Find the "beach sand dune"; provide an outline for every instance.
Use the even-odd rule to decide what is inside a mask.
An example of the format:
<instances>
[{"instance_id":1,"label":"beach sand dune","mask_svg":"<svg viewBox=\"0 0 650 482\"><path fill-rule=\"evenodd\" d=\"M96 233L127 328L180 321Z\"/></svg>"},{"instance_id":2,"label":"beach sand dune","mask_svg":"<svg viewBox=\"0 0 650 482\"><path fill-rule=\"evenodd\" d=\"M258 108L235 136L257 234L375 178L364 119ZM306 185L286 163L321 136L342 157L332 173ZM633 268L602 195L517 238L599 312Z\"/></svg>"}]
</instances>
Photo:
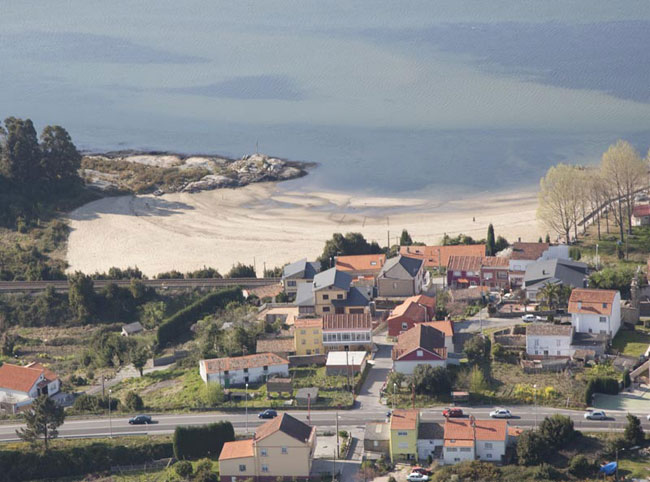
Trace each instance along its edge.
<instances>
[{"instance_id":1,"label":"beach sand dune","mask_svg":"<svg viewBox=\"0 0 650 482\"><path fill-rule=\"evenodd\" d=\"M71 271L80 270L88 273L105 271L112 267L138 266L148 276L174 269L184 272L207 266L215 267L224 274L237 262L255 265L260 276L264 266L271 268L305 257L312 259L321 254L324 243L335 232L361 232L367 238L385 245L390 232L391 244L395 244L402 229L407 229L415 240L431 244L439 242L444 233L451 235L463 233L479 238L485 237L488 224L493 222L496 233L514 241L518 238L535 241L542 233L537 224L535 214L537 203L535 191L502 194L477 195L467 199L445 202L427 199L367 197L337 193L287 191L278 183L264 183L233 189L225 189L192 194L178 193L161 196L126 196L106 198L85 205L69 214L71 229L67 256Z\"/></svg>"}]
</instances>

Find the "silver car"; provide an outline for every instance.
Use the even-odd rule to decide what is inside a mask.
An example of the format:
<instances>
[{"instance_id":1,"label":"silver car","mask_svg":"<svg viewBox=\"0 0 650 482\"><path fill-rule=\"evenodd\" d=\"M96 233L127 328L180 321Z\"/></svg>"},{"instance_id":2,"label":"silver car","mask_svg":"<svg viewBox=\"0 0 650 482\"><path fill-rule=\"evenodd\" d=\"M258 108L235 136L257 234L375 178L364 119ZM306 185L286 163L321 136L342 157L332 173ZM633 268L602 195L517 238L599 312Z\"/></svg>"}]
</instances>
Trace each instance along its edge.
<instances>
[{"instance_id":1,"label":"silver car","mask_svg":"<svg viewBox=\"0 0 650 482\"><path fill-rule=\"evenodd\" d=\"M607 419L606 413L604 411L600 410L589 410L584 414L584 418L588 420L603 420Z\"/></svg>"},{"instance_id":2,"label":"silver car","mask_svg":"<svg viewBox=\"0 0 650 482\"><path fill-rule=\"evenodd\" d=\"M494 410L488 415L492 418L504 418L508 419L513 417L512 416L511 412L507 409L505 409L499 408Z\"/></svg>"}]
</instances>

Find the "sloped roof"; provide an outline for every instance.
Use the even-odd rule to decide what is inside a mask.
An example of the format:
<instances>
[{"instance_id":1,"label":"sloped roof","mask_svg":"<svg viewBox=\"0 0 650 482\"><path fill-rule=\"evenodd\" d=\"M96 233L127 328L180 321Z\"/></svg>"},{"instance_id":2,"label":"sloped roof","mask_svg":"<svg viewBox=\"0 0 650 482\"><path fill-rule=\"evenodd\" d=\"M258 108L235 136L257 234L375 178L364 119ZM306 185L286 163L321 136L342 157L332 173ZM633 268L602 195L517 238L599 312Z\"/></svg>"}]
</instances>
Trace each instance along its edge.
<instances>
[{"instance_id":1,"label":"sloped roof","mask_svg":"<svg viewBox=\"0 0 650 482\"><path fill-rule=\"evenodd\" d=\"M468 271L479 272L482 265L483 257L479 256L451 256L449 260L448 269L450 271Z\"/></svg>"},{"instance_id":2,"label":"sloped roof","mask_svg":"<svg viewBox=\"0 0 650 482\"><path fill-rule=\"evenodd\" d=\"M574 289L570 295L568 309L569 313L585 314L611 315L614 302L618 291L614 290L586 289Z\"/></svg>"},{"instance_id":3,"label":"sloped roof","mask_svg":"<svg viewBox=\"0 0 650 482\"><path fill-rule=\"evenodd\" d=\"M365 429L364 440L388 441L390 437L390 424L386 422L368 422Z\"/></svg>"},{"instance_id":4,"label":"sloped roof","mask_svg":"<svg viewBox=\"0 0 650 482\"><path fill-rule=\"evenodd\" d=\"M34 368L42 371L44 376L46 380L50 382L55 380L59 378L57 374L52 371L48 368L39 363L35 362L30 363L25 366L29 368Z\"/></svg>"},{"instance_id":5,"label":"sloped roof","mask_svg":"<svg viewBox=\"0 0 650 482\"><path fill-rule=\"evenodd\" d=\"M398 336L398 340L393 349L393 359L398 360L403 356L416 350L421 348L437 355L446 360L447 355L445 347L445 338L443 333L435 328L426 324L420 323Z\"/></svg>"},{"instance_id":6,"label":"sloped roof","mask_svg":"<svg viewBox=\"0 0 650 482\"><path fill-rule=\"evenodd\" d=\"M369 254L367 255L360 255L340 256L336 258L336 269L343 271L380 271L386 260L386 254Z\"/></svg>"},{"instance_id":7,"label":"sloped roof","mask_svg":"<svg viewBox=\"0 0 650 482\"><path fill-rule=\"evenodd\" d=\"M509 268L509 259L505 257L493 256L485 256L482 260L482 267L486 268Z\"/></svg>"},{"instance_id":8,"label":"sloped roof","mask_svg":"<svg viewBox=\"0 0 650 482\"><path fill-rule=\"evenodd\" d=\"M313 292L313 283L302 283L298 284L296 294L295 305L299 306L312 306L315 304L315 300Z\"/></svg>"},{"instance_id":9,"label":"sloped roof","mask_svg":"<svg viewBox=\"0 0 650 482\"><path fill-rule=\"evenodd\" d=\"M346 291L349 290L352 278L348 273L338 270L335 268L331 268L323 272L318 273L314 278L313 283L313 290L317 291L324 288L335 287Z\"/></svg>"},{"instance_id":10,"label":"sloped roof","mask_svg":"<svg viewBox=\"0 0 650 482\"><path fill-rule=\"evenodd\" d=\"M484 256L486 247L485 244L478 244L474 245L460 245L438 246L400 246L400 254L411 257L423 259L425 266L432 268L440 266L447 267L451 256Z\"/></svg>"},{"instance_id":11,"label":"sloped roof","mask_svg":"<svg viewBox=\"0 0 650 482\"><path fill-rule=\"evenodd\" d=\"M444 430L443 426L439 423L433 422L424 422L420 424L418 430L418 439L423 440L438 440L444 438Z\"/></svg>"},{"instance_id":12,"label":"sloped roof","mask_svg":"<svg viewBox=\"0 0 650 482\"><path fill-rule=\"evenodd\" d=\"M396 279L409 280L415 277L422 267L423 263L422 259L418 259L400 255L389 259L388 258L381 271L380 276L387 278Z\"/></svg>"},{"instance_id":13,"label":"sloped roof","mask_svg":"<svg viewBox=\"0 0 650 482\"><path fill-rule=\"evenodd\" d=\"M294 326L296 329L305 328L322 328L323 324L323 318L297 318L294 322Z\"/></svg>"},{"instance_id":14,"label":"sloped roof","mask_svg":"<svg viewBox=\"0 0 650 482\"><path fill-rule=\"evenodd\" d=\"M219 461L239 458L252 457L254 456L254 450L253 439L248 439L246 440L232 441L224 443L222 450L219 457Z\"/></svg>"},{"instance_id":15,"label":"sloped roof","mask_svg":"<svg viewBox=\"0 0 650 482\"><path fill-rule=\"evenodd\" d=\"M571 336L573 331L572 325L558 325L551 323L534 323L527 326L526 329L526 335L535 336Z\"/></svg>"},{"instance_id":16,"label":"sloped roof","mask_svg":"<svg viewBox=\"0 0 650 482\"><path fill-rule=\"evenodd\" d=\"M361 288L354 286L349 288L346 299L335 299L331 300L331 304L336 307L351 306L366 306L369 304L369 300L364 293Z\"/></svg>"},{"instance_id":17,"label":"sloped roof","mask_svg":"<svg viewBox=\"0 0 650 482\"><path fill-rule=\"evenodd\" d=\"M256 343L256 351L259 353L290 353L295 351L293 338L273 338L269 339L258 339Z\"/></svg>"},{"instance_id":18,"label":"sloped roof","mask_svg":"<svg viewBox=\"0 0 650 482\"><path fill-rule=\"evenodd\" d=\"M288 278L311 279L320 271L321 265L319 261L312 262L308 262L306 258L287 265L283 269L283 279Z\"/></svg>"},{"instance_id":19,"label":"sloped roof","mask_svg":"<svg viewBox=\"0 0 650 482\"><path fill-rule=\"evenodd\" d=\"M370 313L365 313L363 314L324 314L322 321L323 331L363 330L370 330L372 327L372 317Z\"/></svg>"},{"instance_id":20,"label":"sloped roof","mask_svg":"<svg viewBox=\"0 0 650 482\"><path fill-rule=\"evenodd\" d=\"M223 372L227 370L230 371L254 368L266 366L282 365L290 363L287 360L273 353L260 353L256 354L238 357L234 357L200 360L206 366L206 373L214 373Z\"/></svg>"},{"instance_id":21,"label":"sloped roof","mask_svg":"<svg viewBox=\"0 0 650 482\"><path fill-rule=\"evenodd\" d=\"M447 337L454 336L454 323L450 320L437 320L435 321L423 323L427 326L430 326L443 333Z\"/></svg>"},{"instance_id":22,"label":"sloped roof","mask_svg":"<svg viewBox=\"0 0 650 482\"><path fill-rule=\"evenodd\" d=\"M130 323L122 326L122 328L127 334L131 334L140 332L144 329L140 322L136 321L137 322Z\"/></svg>"},{"instance_id":23,"label":"sloped roof","mask_svg":"<svg viewBox=\"0 0 650 482\"><path fill-rule=\"evenodd\" d=\"M512 246L512 250L511 259L516 260L538 260L543 254L550 247L549 243L525 242L515 242Z\"/></svg>"},{"instance_id":24,"label":"sloped roof","mask_svg":"<svg viewBox=\"0 0 650 482\"><path fill-rule=\"evenodd\" d=\"M283 413L274 419L267 422L258 428L255 434L254 438L258 441L267 437L279 431L281 431L287 435L303 443L307 443L311 437L312 433L316 428L310 426L286 413Z\"/></svg>"},{"instance_id":25,"label":"sloped roof","mask_svg":"<svg viewBox=\"0 0 650 482\"><path fill-rule=\"evenodd\" d=\"M423 320L424 310L422 306L428 308L428 314L432 313L435 309L436 303L436 298L423 295L416 295L408 298L394 309L388 319L394 318L400 316L405 316L416 321Z\"/></svg>"},{"instance_id":26,"label":"sloped roof","mask_svg":"<svg viewBox=\"0 0 650 482\"><path fill-rule=\"evenodd\" d=\"M548 283L557 284L559 283L574 287L583 287L587 274L587 264L574 261L561 259L551 259L534 262L528 265L524 276L524 282L526 289L536 285L542 285Z\"/></svg>"},{"instance_id":27,"label":"sloped roof","mask_svg":"<svg viewBox=\"0 0 650 482\"><path fill-rule=\"evenodd\" d=\"M496 440L504 441L506 438L508 424L506 420L474 420L475 427L472 427L472 420L459 418L446 418L444 428L444 440L474 440L474 432L477 440L498 441Z\"/></svg>"},{"instance_id":28,"label":"sloped roof","mask_svg":"<svg viewBox=\"0 0 650 482\"><path fill-rule=\"evenodd\" d=\"M390 423L390 430L415 430L418 422L419 411L416 409L395 409L392 413Z\"/></svg>"},{"instance_id":29,"label":"sloped roof","mask_svg":"<svg viewBox=\"0 0 650 482\"><path fill-rule=\"evenodd\" d=\"M43 373L43 370L35 367L27 367L5 363L0 368L0 388L2 388L27 393L34 385Z\"/></svg>"}]
</instances>

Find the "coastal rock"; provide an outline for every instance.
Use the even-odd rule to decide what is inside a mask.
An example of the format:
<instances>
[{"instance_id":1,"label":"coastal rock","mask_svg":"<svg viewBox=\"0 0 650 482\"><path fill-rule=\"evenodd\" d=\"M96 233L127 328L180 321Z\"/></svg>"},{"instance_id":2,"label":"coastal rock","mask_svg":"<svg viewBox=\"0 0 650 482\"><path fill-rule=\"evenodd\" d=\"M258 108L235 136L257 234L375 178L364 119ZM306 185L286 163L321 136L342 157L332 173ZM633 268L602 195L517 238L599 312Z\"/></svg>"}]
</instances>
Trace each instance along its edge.
<instances>
[{"instance_id":1,"label":"coastal rock","mask_svg":"<svg viewBox=\"0 0 650 482\"><path fill-rule=\"evenodd\" d=\"M181 192L195 192L220 188L231 187L236 187L241 185L239 180L220 175L206 175L198 181L191 182L184 186Z\"/></svg>"},{"instance_id":2,"label":"coastal rock","mask_svg":"<svg viewBox=\"0 0 650 482\"><path fill-rule=\"evenodd\" d=\"M173 155L133 155L121 158L121 160L128 162L164 168L168 168L180 166L183 162L179 156Z\"/></svg>"}]
</instances>

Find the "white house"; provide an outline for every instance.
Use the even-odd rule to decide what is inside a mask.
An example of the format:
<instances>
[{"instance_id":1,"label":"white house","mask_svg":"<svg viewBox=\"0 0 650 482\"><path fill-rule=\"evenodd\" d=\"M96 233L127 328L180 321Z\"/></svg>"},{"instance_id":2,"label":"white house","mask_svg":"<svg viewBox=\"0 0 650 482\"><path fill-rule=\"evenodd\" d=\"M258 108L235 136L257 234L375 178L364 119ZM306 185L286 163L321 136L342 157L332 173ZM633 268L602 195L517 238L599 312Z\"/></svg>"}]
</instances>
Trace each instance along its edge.
<instances>
[{"instance_id":1,"label":"white house","mask_svg":"<svg viewBox=\"0 0 650 482\"><path fill-rule=\"evenodd\" d=\"M612 338L616 335L620 327L621 321L620 292L613 290L585 289L573 289L569 300L568 311L571 315L572 325L577 333L584 333L605 334Z\"/></svg>"},{"instance_id":2,"label":"white house","mask_svg":"<svg viewBox=\"0 0 650 482\"><path fill-rule=\"evenodd\" d=\"M549 323L534 323L526 327L526 354L533 356L556 357L571 357L575 350L572 346L573 332L574 328L570 325L557 325Z\"/></svg>"},{"instance_id":3,"label":"white house","mask_svg":"<svg viewBox=\"0 0 650 482\"><path fill-rule=\"evenodd\" d=\"M445 347L445 335L437 329L424 323L419 323L412 328L399 335L397 343L393 347L392 353L393 367L394 371L408 375L411 375L417 365L446 366L449 360L447 350Z\"/></svg>"},{"instance_id":4,"label":"white house","mask_svg":"<svg viewBox=\"0 0 650 482\"><path fill-rule=\"evenodd\" d=\"M421 422L418 428L417 450L418 452L418 460L426 460L429 456L436 457L436 449L443 447L444 437L444 430L441 424L434 422Z\"/></svg>"},{"instance_id":5,"label":"white house","mask_svg":"<svg viewBox=\"0 0 650 482\"><path fill-rule=\"evenodd\" d=\"M243 385L247 383L262 383L272 376L289 377L289 371L288 369L289 361L273 353L262 353L247 356L204 360L200 360L199 365L201 378L206 382L216 382L227 388L234 385Z\"/></svg>"},{"instance_id":6,"label":"white house","mask_svg":"<svg viewBox=\"0 0 650 482\"><path fill-rule=\"evenodd\" d=\"M442 458L445 464L454 464L464 461L477 459L487 461L501 462L505 454L508 441L508 420L476 420L471 417L466 419L462 418L446 419L444 427L444 437Z\"/></svg>"},{"instance_id":7,"label":"white house","mask_svg":"<svg viewBox=\"0 0 650 482\"><path fill-rule=\"evenodd\" d=\"M60 380L56 374L48 369L37 363L32 363L25 366L21 366L5 363L0 368L0 405L14 412L22 407L31 404L34 398L44 394L50 396L54 395L60 391L61 384Z\"/></svg>"}]
</instances>

